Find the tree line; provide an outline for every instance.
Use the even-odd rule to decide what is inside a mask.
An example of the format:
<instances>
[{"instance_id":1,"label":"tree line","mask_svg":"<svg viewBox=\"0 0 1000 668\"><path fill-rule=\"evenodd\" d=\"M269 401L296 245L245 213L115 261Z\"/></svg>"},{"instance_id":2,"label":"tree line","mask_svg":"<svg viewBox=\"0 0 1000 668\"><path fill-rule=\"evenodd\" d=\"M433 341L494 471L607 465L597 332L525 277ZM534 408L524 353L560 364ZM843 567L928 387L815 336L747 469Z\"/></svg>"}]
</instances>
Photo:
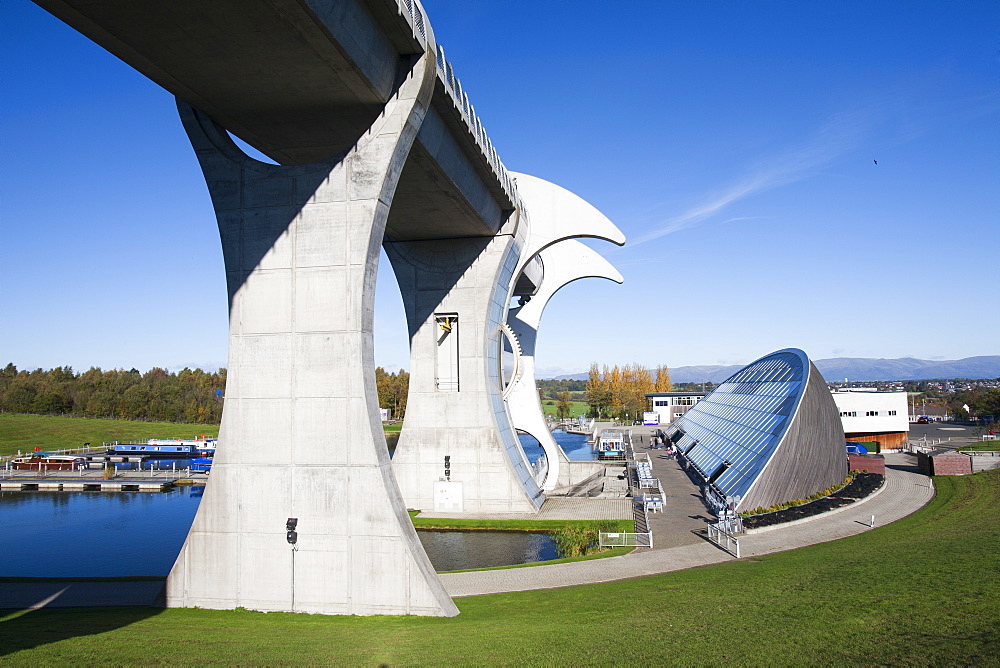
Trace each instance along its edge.
<instances>
[{"instance_id":1,"label":"tree line","mask_svg":"<svg viewBox=\"0 0 1000 668\"><path fill-rule=\"evenodd\" d=\"M979 387L968 390L956 392L947 403L950 411L957 420L967 420L973 417L982 419L986 416L993 416L992 422L1000 422L1000 388L992 387ZM968 405L968 412L964 407Z\"/></svg>"},{"instance_id":2,"label":"tree line","mask_svg":"<svg viewBox=\"0 0 1000 668\"><path fill-rule=\"evenodd\" d=\"M542 379L536 381L536 386L542 399L554 399L562 395L563 392L569 392L572 400L585 401L584 394L587 382L586 380L561 379Z\"/></svg>"},{"instance_id":3,"label":"tree line","mask_svg":"<svg viewBox=\"0 0 1000 668\"><path fill-rule=\"evenodd\" d=\"M401 420L405 414L409 381L409 373L402 369L395 373L389 373L381 367L377 367L375 371L376 385L380 408L389 409L389 418L395 420Z\"/></svg>"},{"instance_id":4,"label":"tree line","mask_svg":"<svg viewBox=\"0 0 1000 668\"><path fill-rule=\"evenodd\" d=\"M50 369L20 370L10 362L0 372L0 412L36 414L184 423L215 424L220 423L226 380L226 369L213 372L186 368L176 373L155 367L144 374L133 368L129 370L117 369L105 371L95 366L80 374L68 366Z\"/></svg>"},{"instance_id":5,"label":"tree line","mask_svg":"<svg viewBox=\"0 0 1000 668\"><path fill-rule=\"evenodd\" d=\"M644 394L654 392L669 392L672 388L669 370L665 365L658 366L652 371L638 364L628 364L622 367L616 365L610 368L605 364L602 369L596 363L591 365L586 386L586 400L589 406L589 415L597 419L612 418L627 420L639 419L649 404Z\"/></svg>"}]
</instances>

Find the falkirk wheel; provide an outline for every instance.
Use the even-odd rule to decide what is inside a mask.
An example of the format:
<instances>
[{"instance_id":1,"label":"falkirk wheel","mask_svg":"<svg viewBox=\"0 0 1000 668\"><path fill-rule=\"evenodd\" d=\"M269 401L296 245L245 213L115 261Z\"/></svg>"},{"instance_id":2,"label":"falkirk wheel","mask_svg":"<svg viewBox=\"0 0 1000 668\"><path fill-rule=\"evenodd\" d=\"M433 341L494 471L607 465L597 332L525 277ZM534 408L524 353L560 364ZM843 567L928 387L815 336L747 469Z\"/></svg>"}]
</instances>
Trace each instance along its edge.
<instances>
[{"instance_id":1,"label":"falkirk wheel","mask_svg":"<svg viewBox=\"0 0 1000 668\"><path fill-rule=\"evenodd\" d=\"M557 480L560 451L546 428L534 381L534 342L541 310L555 291L570 281L587 276L605 276L621 283L621 276L599 255L571 237L593 237L624 244L624 236L602 213L569 191L531 175L515 174L515 180L523 204L517 229L486 241L462 239L446 242L386 243L386 249L400 285L408 320L411 345L410 386L405 420L393 458L393 467L406 507L454 512L535 512ZM534 435L546 452L548 476L532 469L516 437L516 428ZM514 376L506 379L502 367L502 349L505 344L517 352ZM524 317L508 317L510 298L539 296L518 312Z\"/></svg>"},{"instance_id":2,"label":"falkirk wheel","mask_svg":"<svg viewBox=\"0 0 1000 668\"><path fill-rule=\"evenodd\" d=\"M531 470L515 440L515 424L505 399L518 391L502 377L499 359L504 336L525 337L540 314L507 314L513 296L545 295L573 278L558 270L571 236L594 236L623 244L621 233L584 201L542 180L508 174L417 0L261 0L252 4L236 0L154 2L147 0L35 0L39 5L171 92L209 188L222 242L230 315L227 397L211 481L165 587L166 606L343 614L458 615L426 555L405 510L412 501L422 501L441 473L443 447L455 447L455 480L462 476L464 509L536 510L547 484ZM411 341L411 393L398 464L390 462L380 422L374 376L373 311L378 256L383 245L401 286ZM584 274L621 278L590 250L576 255L595 265ZM274 160L278 164L259 162L239 150L230 132Z\"/></svg>"}]
</instances>

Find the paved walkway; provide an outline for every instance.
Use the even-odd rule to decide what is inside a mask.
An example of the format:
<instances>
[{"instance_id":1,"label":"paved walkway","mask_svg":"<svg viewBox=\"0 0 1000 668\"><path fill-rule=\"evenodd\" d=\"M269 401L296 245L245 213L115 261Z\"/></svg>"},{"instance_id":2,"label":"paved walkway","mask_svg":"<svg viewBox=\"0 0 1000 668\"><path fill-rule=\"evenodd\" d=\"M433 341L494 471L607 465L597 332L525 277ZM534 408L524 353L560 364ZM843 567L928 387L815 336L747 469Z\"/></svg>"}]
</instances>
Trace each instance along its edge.
<instances>
[{"instance_id":1,"label":"paved walkway","mask_svg":"<svg viewBox=\"0 0 1000 668\"><path fill-rule=\"evenodd\" d=\"M441 579L450 595L458 597L493 593L551 588L617 580L656 574L728 561L735 558L712 543L699 539L698 542L663 549L637 550L625 556L571 563L500 570L442 574ZM837 539L871 530L870 517L875 514L875 528L895 521L911 514L925 505L933 498L934 490L930 479L914 471L915 457L902 454L890 454L886 456L887 466L886 486L882 492L841 512L822 514L811 521L740 538L741 556L748 557L787 550ZM654 544L660 539L654 534Z\"/></svg>"},{"instance_id":2,"label":"paved walkway","mask_svg":"<svg viewBox=\"0 0 1000 668\"><path fill-rule=\"evenodd\" d=\"M653 535L653 550L674 548L704 542L694 531L703 530L710 517L703 502L699 486L693 483L675 459L668 459L663 450L648 450L648 440L646 447L635 444L636 453L648 452L651 458L654 477L659 478L664 490L664 512L649 514L649 525Z\"/></svg>"}]
</instances>

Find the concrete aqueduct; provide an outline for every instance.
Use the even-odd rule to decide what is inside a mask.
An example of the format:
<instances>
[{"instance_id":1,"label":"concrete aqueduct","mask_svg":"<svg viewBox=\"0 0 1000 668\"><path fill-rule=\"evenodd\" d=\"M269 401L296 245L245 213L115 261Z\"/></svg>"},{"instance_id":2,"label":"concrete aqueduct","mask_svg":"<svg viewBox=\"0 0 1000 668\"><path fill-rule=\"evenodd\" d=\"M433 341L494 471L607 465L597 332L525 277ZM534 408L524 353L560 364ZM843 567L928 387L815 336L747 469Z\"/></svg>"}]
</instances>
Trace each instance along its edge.
<instances>
[{"instance_id":1,"label":"concrete aqueduct","mask_svg":"<svg viewBox=\"0 0 1000 668\"><path fill-rule=\"evenodd\" d=\"M543 180L508 174L416 0L177 0L169 2L127 0L35 0L41 6L171 92L204 173L218 219L229 295L230 327L227 397L212 480L167 584L166 605L344 614L456 615L458 611L440 583L407 516L406 507L430 504L446 455L451 463L450 500L465 511L498 509L532 511L539 507L558 467L558 447L540 438L548 456L549 478L532 471L515 437L515 426L541 436L529 399L506 405L506 398L535 393L530 368L506 384L499 364L505 332L513 331L529 367L541 307L564 283L586 274L622 280L610 265L569 237L591 236L624 243L618 228L582 200ZM378 412L372 335L374 290L379 254L384 245L404 297L411 344L410 409L395 462L389 460ZM234 134L279 163L271 165L246 156L227 134ZM514 310L507 326L510 299L539 294L538 308Z\"/></svg>"}]
</instances>

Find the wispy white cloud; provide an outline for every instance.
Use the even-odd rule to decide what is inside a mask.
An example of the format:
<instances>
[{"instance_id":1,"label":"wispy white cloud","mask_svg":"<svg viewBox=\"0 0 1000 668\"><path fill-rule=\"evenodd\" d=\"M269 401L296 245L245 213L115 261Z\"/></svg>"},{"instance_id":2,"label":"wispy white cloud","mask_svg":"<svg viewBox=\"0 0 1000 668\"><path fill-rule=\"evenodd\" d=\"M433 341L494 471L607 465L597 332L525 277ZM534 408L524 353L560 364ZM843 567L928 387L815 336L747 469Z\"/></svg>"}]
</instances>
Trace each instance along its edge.
<instances>
[{"instance_id":1,"label":"wispy white cloud","mask_svg":"<svg viewBox=\"0 0 1000 668\"><path fill-rule=\"evenodd\" d=\"M821 168L858 147L862 138L872 123L874 109L870 107L852 112L833 115L808 142L761 160L747 169L747 173L731 185L708 195L701 203L665 221L649 232L630 241L630 248L709 221L733 204L756 194L808 178ZM767 216L736 216L720 222L728 223L763 218Z\"/></svg>"}]
</instances>

